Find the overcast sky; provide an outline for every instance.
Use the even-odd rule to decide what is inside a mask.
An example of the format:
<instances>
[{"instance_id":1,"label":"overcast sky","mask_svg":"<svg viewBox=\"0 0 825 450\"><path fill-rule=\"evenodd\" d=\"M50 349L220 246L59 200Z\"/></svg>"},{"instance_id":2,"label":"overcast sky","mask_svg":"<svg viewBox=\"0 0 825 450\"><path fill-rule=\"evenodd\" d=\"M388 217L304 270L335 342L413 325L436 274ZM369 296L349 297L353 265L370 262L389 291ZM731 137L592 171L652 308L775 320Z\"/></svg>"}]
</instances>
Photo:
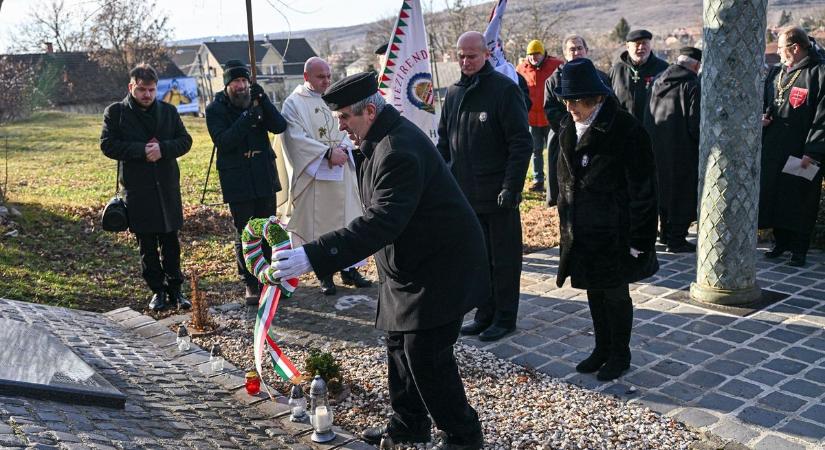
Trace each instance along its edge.
<instances>
[{"instance_id":1,"label":"overcast sky","mask_svg":"<svg viewBox=\"0 0 825 450\"><path fill-rule=\"evenodd\" d=\"M382 18L397 15L402 0L252 0L253 26L256 34L271 33L286 31L291 27L293 31L360 24ZM219 35L246 34L245 0L161 0L156 3L168 13L176 40ZM13 32L19 24L27 20L28 12L32 5L48 4L53 0L3 0L0 12L0 50L5 51L12 42ZM443 9L446 0L420 0L425 9L431 4L434 9ZM78 7L88 7L96 2L92 0L64 0L66 4ZM277 7L284 15L279 14L272 5ZM468 2L476 5L481 0Z\"/></svg>"}]
</instances>

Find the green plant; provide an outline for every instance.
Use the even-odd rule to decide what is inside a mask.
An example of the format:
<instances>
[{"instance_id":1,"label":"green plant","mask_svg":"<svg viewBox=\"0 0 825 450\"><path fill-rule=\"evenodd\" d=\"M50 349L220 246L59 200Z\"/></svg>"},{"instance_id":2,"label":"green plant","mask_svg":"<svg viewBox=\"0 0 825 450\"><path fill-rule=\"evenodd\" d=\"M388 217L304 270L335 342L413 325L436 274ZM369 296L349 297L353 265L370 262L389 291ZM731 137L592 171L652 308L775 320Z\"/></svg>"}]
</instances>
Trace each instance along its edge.
<instances>
[{"instance_id":1,"label":"green plant","mask_svg":"<svg viewBox=\"0 0 825 450\"><path fill-rule=\"evenodd\" d=\"M318 374L328 383L332 380L336 380L340 379L340 373L341 367L332 354L328 352L323 352L316 348L311 348L305 362L305 371L308 376L313 377Z\"/></svg>"}]
</instances>

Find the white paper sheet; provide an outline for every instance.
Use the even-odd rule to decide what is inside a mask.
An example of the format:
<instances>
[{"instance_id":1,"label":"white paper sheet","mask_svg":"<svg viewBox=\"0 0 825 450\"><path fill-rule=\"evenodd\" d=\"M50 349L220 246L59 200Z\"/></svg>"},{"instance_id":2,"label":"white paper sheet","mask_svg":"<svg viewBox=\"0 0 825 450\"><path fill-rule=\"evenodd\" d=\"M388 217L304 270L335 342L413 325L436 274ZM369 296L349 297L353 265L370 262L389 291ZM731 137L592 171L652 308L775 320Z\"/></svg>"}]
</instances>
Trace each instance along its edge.
<instances>
[{"instance_id":1,"label":"white paper sheet","mask_svg":"<svg viewBox=\"0 0 825 450\"><path fill-rule=\"evenodd\" d=\"M803 169L801 166L801 159L790 155L782 170L783 173L786 173L804 178L810 181L814 178L819 170L819 166L813 163L811 163L808 167Z\"/></svg>"}]
</instances>

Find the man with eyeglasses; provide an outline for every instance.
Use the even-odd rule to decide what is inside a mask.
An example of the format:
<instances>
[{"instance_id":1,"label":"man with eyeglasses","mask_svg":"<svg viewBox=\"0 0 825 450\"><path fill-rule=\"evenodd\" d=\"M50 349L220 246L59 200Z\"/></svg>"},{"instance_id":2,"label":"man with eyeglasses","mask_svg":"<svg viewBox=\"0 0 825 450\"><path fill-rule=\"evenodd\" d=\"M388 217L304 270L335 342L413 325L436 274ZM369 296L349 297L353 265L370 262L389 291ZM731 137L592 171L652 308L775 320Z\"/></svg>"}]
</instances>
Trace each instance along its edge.
<instances>
[{"instance_id":1,"label":"man with eyeglasses","mask_svg":"<svg viewBox=\"0 0 825 450\"><path fill-rule=\"evenodd\" d=\"M544 100L544 111L553 133L548 148L548 191L546 196L548 207L556 206L558 193L558 176L556 171L559 148L558 134L560 121L567 113L566 107L554 91L559 87L561 79L562 65L545 81ZM586 41L581 35L571 34L565 37L562 43L563 55L566 62L581 58L587 58L589 50ZM606 86L610 87L610 80L607 74L599 70L595 71Z\"/></svg>"},{"instance_id":2,"label":"man with eyeglasses","mask_svg":"<svg viewBox=\"0 0 825 450\"><path fill-rule=\"evenodd\" d=\"M630 31L626 37L626 51L621 54L619 60L614 64L609 73L612 88L619 102L620 106L632 114L639 121L644 120L644 113L648 106L649 90L655 78L668 67L667 62L652 54L652 47L651 42L653 35L648 30L641 29Z\"/></svg>"},{"instance_id":3,"label":"man with eyeglasses","mask_svg":"<svg viewBox=\"0 0 825 450\"><path fill-rule=\"evenodd\" d=\"M825 154L825 65L803 29L797 26L781 30L778 39L778 52L782 63L766 78L766 92L763 119L759 214L759 229L773 228L775 246L764 255L769 259L777 259L791 251L790 266L804 266L812 232L816 221L821 193L822 172L818 167ZM801 176L798 172L817 169L812 179Z\"/></svg>"}]
</instances>

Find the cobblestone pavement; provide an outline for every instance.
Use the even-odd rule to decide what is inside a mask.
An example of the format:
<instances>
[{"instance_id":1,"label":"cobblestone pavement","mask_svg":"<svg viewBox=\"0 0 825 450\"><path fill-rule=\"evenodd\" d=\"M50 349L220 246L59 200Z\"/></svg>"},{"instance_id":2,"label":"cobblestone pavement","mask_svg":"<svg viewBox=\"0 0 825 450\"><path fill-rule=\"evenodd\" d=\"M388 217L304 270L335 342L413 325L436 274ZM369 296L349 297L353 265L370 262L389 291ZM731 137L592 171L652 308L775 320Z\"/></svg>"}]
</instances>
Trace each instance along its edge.
<instances>
[{"instance_id":1,"label":"cobblestone pavement","mask_svg":"<svg viewBox=\"0 0 825 450\"><path fill-rule=\"evenodd\" d=\"M635 308L631 371L615 382L601 383L594 376L576 373L573 367L590 353L593 343L592 328L585 292L565 286L558 288L554 285L559 256L557 248L525 256L517 332L496 343L483 343L474 338L465 338L466 342L491 352L498 356L579 385L646 405L652 409L722 438L760 450L825 449L825 255L817 251L810 252L807 266L802 268L789 267L785 263L763 260L759 251L758 282L762 288L789 294L787 298L744 318L690 305L673 299L688 291L690 282L695 279L695 255L659 253L661 269L656 276L630 287Z\"/></svg>"},{"instance_id":2,"label":"cobblestone pavement","mask_svg":"<svg viewBox=\"0 0 825 450\"><path fill-rule=\"evenodd\" d=\"M208 362L208 353L196 347L181 354L175 344L175 335L161 324L128 308L119 309L103 315L87 312L0 299L0 317L37 324L48 329L92 366L128 398L124 410L61 403L0 395L0 449L11 448L63 449L70 450L93 449L289 449L335 448L356 449L371 448L339 429L337 439L322 447L309 441L309 425L289 423L286 399L280 397L273 401L262 394L257 397L249 396L243 388L243 372L229 365L224 373L208 377L199 370Z\"/></svg>"}]
</instances>

